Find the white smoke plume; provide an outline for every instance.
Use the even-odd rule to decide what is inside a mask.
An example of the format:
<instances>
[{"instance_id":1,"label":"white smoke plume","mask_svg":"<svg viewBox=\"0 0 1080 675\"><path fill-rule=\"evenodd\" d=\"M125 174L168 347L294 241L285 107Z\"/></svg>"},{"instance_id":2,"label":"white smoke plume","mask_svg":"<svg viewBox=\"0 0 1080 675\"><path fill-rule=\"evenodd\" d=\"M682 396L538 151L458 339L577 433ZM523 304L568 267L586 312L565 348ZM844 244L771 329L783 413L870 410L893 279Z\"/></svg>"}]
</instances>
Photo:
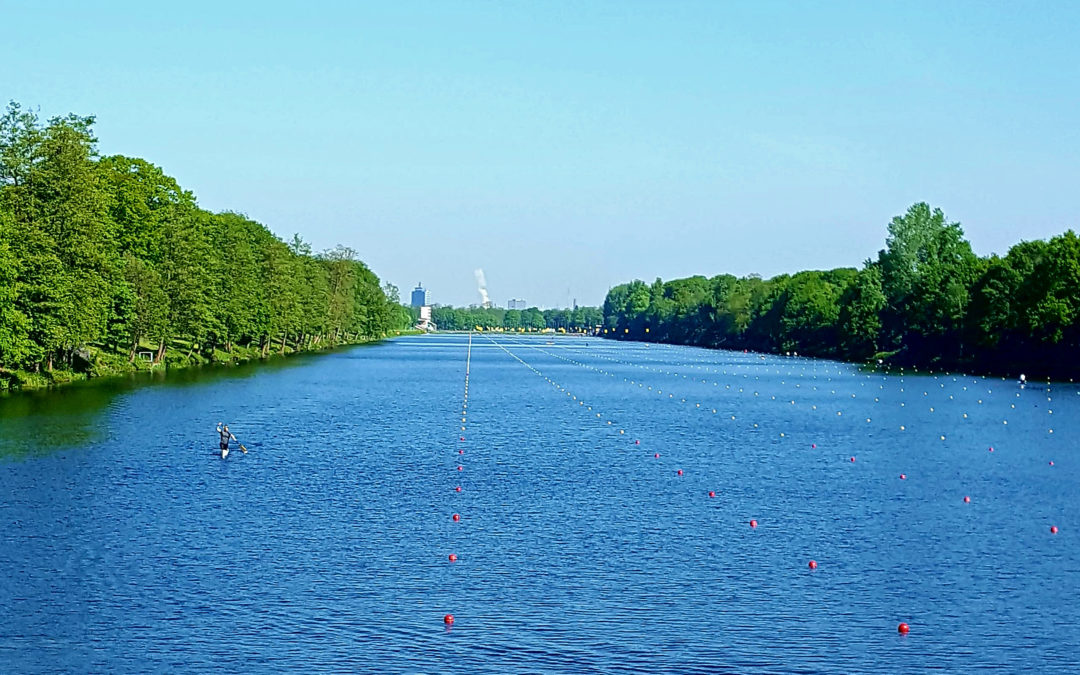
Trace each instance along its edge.
<instances>
[{"instance_id":1,"label":"white smoke plume","mask_svg":"<svg viewBox=\"0 0 1080 675\"><path fill-rule=\"evenodd\" d=\"M485 276L482 268L477 268L474 272L478 286L478 291L481 296L482 302L482 306L486 307L490 306L490 299L487 290Z\"/></svg>"}]
</instances>

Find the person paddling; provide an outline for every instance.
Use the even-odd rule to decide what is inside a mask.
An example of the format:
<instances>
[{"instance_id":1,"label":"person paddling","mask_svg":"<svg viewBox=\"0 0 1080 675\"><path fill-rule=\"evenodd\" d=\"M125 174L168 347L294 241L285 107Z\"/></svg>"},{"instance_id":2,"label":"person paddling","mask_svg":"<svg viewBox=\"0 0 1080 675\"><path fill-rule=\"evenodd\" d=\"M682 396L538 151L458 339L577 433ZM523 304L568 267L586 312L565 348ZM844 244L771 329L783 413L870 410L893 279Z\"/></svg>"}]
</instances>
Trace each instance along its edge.
<instances>
[{"instance_id":1,"label":"person paddling","mask_svg":"<svg viewBox=\"0 0 1080 675\"><path fill-rule=\"evenodd\" d=\"M226 458L229 451L229 444L230 440L235 441L237 440L235 436L230 433L228 425L221 422L220 421L216 429L220 436L220 446L222 458Z\"/></svg>"}]
</instances>

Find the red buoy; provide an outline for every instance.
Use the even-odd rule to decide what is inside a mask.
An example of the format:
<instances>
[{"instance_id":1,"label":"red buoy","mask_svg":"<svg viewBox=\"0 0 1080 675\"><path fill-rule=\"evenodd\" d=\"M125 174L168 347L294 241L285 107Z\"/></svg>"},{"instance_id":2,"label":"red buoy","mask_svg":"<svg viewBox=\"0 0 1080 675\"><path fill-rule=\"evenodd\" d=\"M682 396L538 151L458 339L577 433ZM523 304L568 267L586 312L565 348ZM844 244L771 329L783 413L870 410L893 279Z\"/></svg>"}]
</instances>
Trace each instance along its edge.
<instances>
[{"instance_id":1,"label":"red buoy","mask_svg":"<svg viewBox=\"0 0 1080 675\"><path fill-rule=\"evenodd\" d=\"M454 616L451 614L446 614L444 617L444 622L446 625L450 625L454 623Z\"/></svg>"},{"instance_id":2,"label":"red buoy","mask_svg":"<svg viewBox=\"0 0 1080 675\"><path fill-rule=\"evenodd\" d=\"M458 471L463 471L463 467L462 465L458 465L457 468Z\"/></svg>"},{"instance_id":3,"label":"red buoy","mask_svg":"<svg viewBox=\"0 0 1080 675\"><path fill-rule=\"evenodd\" d=\"M654 458L659 458L660 456L660 454L659 453L655 453L654 456Z\"/></svg>"},{"instance_id":4,"label":"red buoy","mask_svg":"<svg viewBox=\"0 0 1080 675\"><path fill-rule=\"evenodd\" d=\"M969 496L965 496L963 499L964 503L970 503L971 500Z\"/></svg>"},{"instance_id":5,"label":"red buoy","mask_svg":"<svg viewBox=\"0 0 1080 675\"><path fill-rule=\"evenodd\" d=\"M677 471L677 475L681 476L683 475L683 471L680 469L678 470Z\"/></svg>"},{"instance_id":6,"label":"red buoy","mask_svg":"<svg viewBox=\"0 0 1080 675\"><path fill-rule=\"evenodd\" d=\"M1058 529L1057 526L1051 526L1050 530L1051 534L1056 534L1058 533Z\"/></svg>"},{"instance_id":7,"label":"red buoy","mask_svg":"<svg viewBox=\"0 0 1080 675\"><path fill-rule=\"evenodd\" d=\"M993 452L994 450L994 449L991 445L988 450L989 452Z\"/></svg>"},{"instance_id":8,"label":"red buoy","mask_svg":"<svg viewBox=\"0 0 1080 675\"><path fill-rule=\"evenodd\" d=\"M1049 462L1049 466L1054 466L1054 462L1052 460L1050 461Z\"/></svg>"},{"instance_id":9,"label":"red buoy","mask_svg":"<svg viewBox=\"0 0 1080 675\"><path fill-rule=\"evenodd\" d=\"M462 491L462 487L460 486L458 486L454 489L458 492L460 492Z\"/></svg>"},{"instance_id":10,"label":"red buoy","mask_svg":"<svg viewBox=\"0 0 1080 675\"><path fill-rule=\"evenodd\" d=\"M902 474L904 473L900 474L900 479L902 480L906 480L906 474Z\"/></svg>"},{"instance_id":11,"label":"red buoy","mask_svg":"<svg viewBox=\"0 0 1080 675\"><path fill-rule=\"evenodd\" d=\"M713 491L709 491L708 495L710 498L714 498L715 496L715 492Z\"/></svg>"},{"instance_id":12,"label":"red buoy","mask_svg":"<svg viewBox=\"0 0 1080 675\"><path fill-rule=\"evenodd\" d=\"M463 449L459 449L459 455L463 455L464 453Z\"/></svg>"},{"instance_id":13,"label":"red buoy","mask_svg":"<svg viewBox=\"0 0 1080 675\"><path fill-rule=\"evenodd\" d=\"M460 521L460 515L455 513L452 517L453 521L456 522Z\"/></svg>"},{"instance_id":14,"label":"red buoy","mask_svg":"<svg viewBox=\"0 0 1080 675\"><path fill-rule=\"evenodd\" d=\"M464 436L462 436L459 439L460 441L464 441L465 440Z\"/></svg>"},{"instance_id":15,"label":"red buoy","mask_svg":"<svg viewBox=\"0 0 1080 675\"><path fill-rule=\"evenodd\" d=\"M903 622L898 625L898 632L901 634L906 634L909 632L910 628L908 624Z\"/></svg>"},{"instance_id":16,"label":"red buoy","mask_svg":"<svg viewBox=\"0 0 1080 675\"><path fill-rule=\"evenodd\" d=\"M450 562L456 562L457 558L456 554L450 553L452 554L449 554L448 558Z\"/></svg>"},{"instance_id":17,"label":"red buoy","mask_svg":"<svg viewBox=\"0 0 1080 675\"><path fill-rule=\"evenodd\" d=\"M758 523L755 519L751 519L749 522L751 528L756 528Z\"/></svg>"},{"instance_id":18,"label":"red buoy","mask_svg":"<svg viewBox=\"0 0 1080 675\"><path fill-rule=\"evenodd\" d=\"M640 440L635 440L635 445L640 445Z\"/></svg>"},{"instance_id":19,"label":"red buoy","mask_svg":"<svg viewBox=\"0 0 1080 675\"><path fill-rule=\"evenodd\" d=\"M854 461L855 463L855 458L852 456L849 461L853 463Z\"/></svg>"},{"instance_id":20,"label":"red buoy","mask_svg":"<svg viewBox=\"0 0 1080 675\"><path fill-rule=\"evenodd\" d=\"M812 446L811 444L812 449L816 449L816 443L812 443Z\"/></svg>"},{"instance_id":21,"label":"red buoy","mask_svg":"<svg viewBox=\"0 0 1080 675\"><path fill-rule=\"evenodd\" d=\"M809 569L816 569L818 565L817 564L815 560L810 560L808 564Z\"/></svg>"}]
</instances>

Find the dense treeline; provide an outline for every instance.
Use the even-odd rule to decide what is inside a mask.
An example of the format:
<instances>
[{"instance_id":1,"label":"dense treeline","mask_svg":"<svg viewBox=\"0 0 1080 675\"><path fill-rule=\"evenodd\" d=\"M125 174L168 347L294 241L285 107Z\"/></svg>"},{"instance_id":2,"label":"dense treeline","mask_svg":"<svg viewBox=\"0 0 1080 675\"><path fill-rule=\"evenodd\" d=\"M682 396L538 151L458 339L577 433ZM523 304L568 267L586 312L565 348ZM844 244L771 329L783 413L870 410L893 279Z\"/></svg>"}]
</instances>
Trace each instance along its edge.
<instances>
[{"instance_id":1,"label":"dense treeline","mask_svg":"<svg viewBox=\"0 0 1080 675\"><path fill-rule=\"evenodd\" d=\"M378 278L347 247L316 254L298 236L286 244L261 225L237 213L211 213L199 208L193 195L149 161L121 156L98 157L92 117L70 115L43 122L13 102L0 121L0 383L17 381L17 372L109 371L148 352L155 363L232 353L235 348L261 355L375 337L408 324L408 312L397 303L395 288L381 289Z\"/></svg>"},{"instance_id":2,"label":"dense treeline","mask_svg":"<svg viewBox=\"0 0 1080 675\"><path fill-rule=\"evenodd\" d=\"M599 307L577 307L573 309L554 309L540 310L534 307L523 310L507 310L499 308L457 308L446 306L435 306L432 311L432 319L440 330L469 330L479 327L483 329L528 330L560 329L570 332L588 332L600 325L603 317Z\"/></svg>"},{"instance_id":3,"label":"dense treeline","mask_svg":"<svg viewBox=\"0 0 1080 675\"><path fill-rule=\"evenodd\" d=\"M1080 238L1071 230L1048 241L1020 242L1005 256L976 257L958 222L949 222L941 210L920 202L890 223L885 248L861 267L782 275L769 279L723 275L710 278L700 276L649 285L637 280L614 288L608 293L603 310L606 331L618 338L813 355L860 361L885 357L893 364L973 369L1001 374L1023 372L1060 377L1080 376Z\"/></svg>"}]
</instances>

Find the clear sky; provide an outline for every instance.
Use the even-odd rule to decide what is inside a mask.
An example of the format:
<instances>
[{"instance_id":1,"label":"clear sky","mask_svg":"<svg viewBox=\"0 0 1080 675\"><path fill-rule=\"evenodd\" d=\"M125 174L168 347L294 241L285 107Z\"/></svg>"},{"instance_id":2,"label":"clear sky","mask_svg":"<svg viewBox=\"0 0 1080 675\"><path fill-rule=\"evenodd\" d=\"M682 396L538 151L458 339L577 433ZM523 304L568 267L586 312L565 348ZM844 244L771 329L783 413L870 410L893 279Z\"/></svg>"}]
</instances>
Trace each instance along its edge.
<instances>
[{"instance_id":1,"label":"clear sky","mask_svg":"<svg viewBox=\"0 0 1080 675\"><path fill-rule=\"evenodd\" d=\"M609 286L634 278L786 272L858 264L882 247L888 221L915 201L926 200L962 223L977 253L1003 252L1019 239L1044 238L1080 224L1080 2L683 2L250 2L0 2L0 97L38 108L44 117L72 112L97 115L101 153L140 156L160 165L211 210L241 210L283 237L298 231L318 249L344 243L406 295L421 280L438 303L477 303L474 269L482 266L495 302L518 296L541 306L600 303Z\"/></svg>"}]
</instances>

